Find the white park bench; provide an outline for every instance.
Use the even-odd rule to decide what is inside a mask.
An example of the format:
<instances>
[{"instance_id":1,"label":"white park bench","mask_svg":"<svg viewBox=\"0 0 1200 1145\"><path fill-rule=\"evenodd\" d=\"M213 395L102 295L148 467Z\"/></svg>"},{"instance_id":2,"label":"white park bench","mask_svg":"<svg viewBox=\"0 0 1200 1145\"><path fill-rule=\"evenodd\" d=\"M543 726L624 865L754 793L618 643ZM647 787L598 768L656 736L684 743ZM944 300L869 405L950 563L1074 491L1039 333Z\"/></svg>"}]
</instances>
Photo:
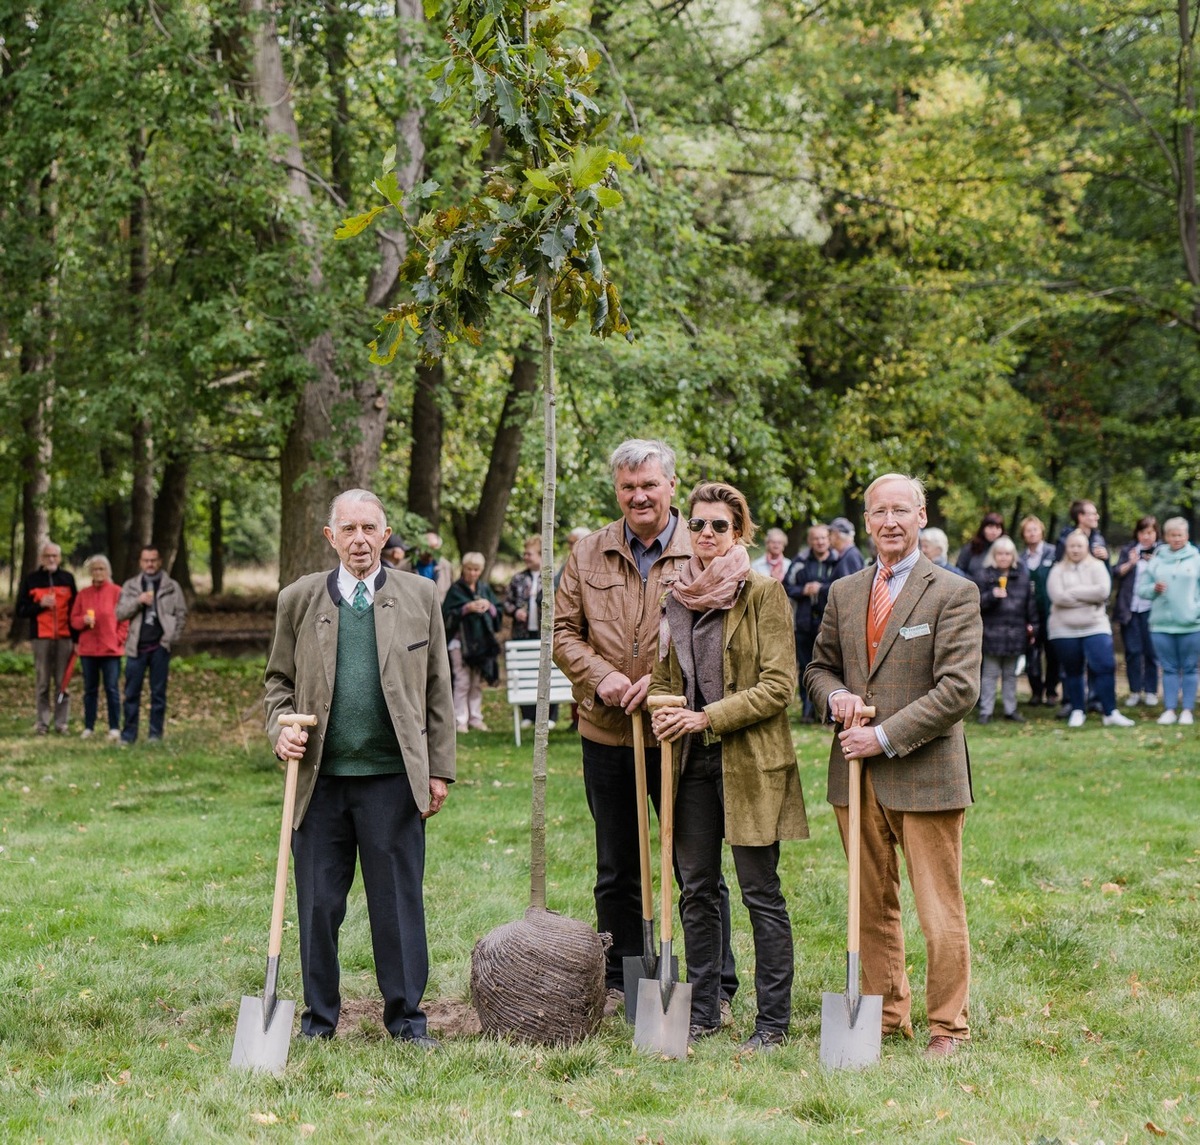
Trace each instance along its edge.
<instances>
[{"instance_id":1,"label":"white park bench","mask_svg":"<svg viewBox=\"0 0 1200 1145\"><path fill-rule=\"evenodd\" d=\"M539 640L509 640L504 645L507 698L513 710L515 744L521 746L521 706L536 704L541 643ZM571 683L558 667L551 664L550 703L569 703L573 700Z\"/></svg>"}]
</instances>

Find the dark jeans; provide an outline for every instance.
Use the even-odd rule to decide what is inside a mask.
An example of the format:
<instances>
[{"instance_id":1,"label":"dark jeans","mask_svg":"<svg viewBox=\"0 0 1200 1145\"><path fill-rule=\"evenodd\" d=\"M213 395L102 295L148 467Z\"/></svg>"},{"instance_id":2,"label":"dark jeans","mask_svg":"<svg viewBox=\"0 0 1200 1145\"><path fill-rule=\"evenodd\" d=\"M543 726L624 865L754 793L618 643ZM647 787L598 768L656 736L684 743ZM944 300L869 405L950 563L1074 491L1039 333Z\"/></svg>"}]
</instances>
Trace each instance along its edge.
<instances>
[{"instance_id":1,"label":"dark jeans","mask_svg":"<svg viewBox=\"0 0 1200 1145\"><path fill-rule=\"evenodd\" d=\"M1085 666L1090 677L1088 681L1094 689L1094 694L1105 715L1116 709L1115 677L1115 657L1111 634L1106 633L1083 637L1056 638L1053 642L1059 659L1066 698L1073 710L1086 710L1087 692L1085 685Z\"/></svg>"},{"instance_id":2,"label":"dark jeans","mask_svg":"<svg viewBox=\"0 0 1200 1145\"><path fill-rule=\"evenodd\" d=\"M688 981L692 986L691 1022L708 1028L719 1024L719 968L721 953L720 877L724 831L724 803L720 744L704 748L694 745L680 780L676 804L675 844L682 885L680 909L685 937ZM750 915L755 949L756 1029L786 1033L790 1023L794 957L791 925L777 872L779 848L778 842L765 846L731 846L743 902Z\"/></svg>"},{"instance_id":3,"label":"dark jeans","mask_svg":"<svg viewBox=\"0 0 1200 1145\"><path fill-rule=\"evenodd\" d=\"M137 740L140 702L144 678L148 671L150 688L149 739L162 739L165 718L170 652L159 646L149 651L126 659L125 681L123 742L132 743Z\"/></svg>"},{"instance_id":4,"label":"dark jeans","mask_svg":"<svg viewBox=\"0 0 1200 1145\"><path fill-rule=\"evenodd\" d=\"M606 954L606 988L623 990L623 957L643 954L641 888L633 748L600 744L584 738L582 742L585 793L595 825L597 871L594 892L598 931L612 934L612 944ZM730 943L731 930L728 889L722 878L720 884L723 955L721 977L721 996L731 1000L739 986ZM661 751L648 745L646 752L647 779L650 797L657 815L660 805ZM681 883L677 853L675 857L676 880ZM646 734L649 740L649 720L645 720Z\"/></svg>"},{"instance_id":5,"label":"dark jeans","mask_svg":"<svg viewBox=\"0 0 1200 1145\"><path fill-rule=\"evenodd\" d=\"M802 700L802 719L816 719L816 710L803 684L804 673L812 658L817 632L810 633L795 629L795 637L799 684L799 689Z\"/></svg>"},{"instance_id":6,"label":"dark jeans","mask_svg":"<svg viewBox=\"0 0 1200 1145\"><path fill-rule=\"evenodd\" d=\"M521 705L520 710L523 719L527 719L532 721L536 720L536 704L531 705ZM558 717L558 704L549 704L548 718L551 723L556 722Z\"/></svg>"},{"instance_id":7,"label":"dark jeans","mask_svg":"<svg viewBox=\"0 0 1200 1145\"><path fill-rule=\"evenodd\" d=\"M1149 628L1149 611L1131 613L1130 622L1121 626L1128 681L1131 693L1158 693L1158 661Z\"/></svg>"},{"instance_id":8,"label":"dark jeans","mask_svg":"<svg viewBox=\"0 0 1200 1145\"><path fill-rule=\"evenodd\" d=\"M429 966L423 899L425 829L405 772L391 775L357 777L319 776L306 815L292 837L301 964L306 1008L301 1021L302 1032L311 1036L333 1036L340 1012L338 938L358 858L366 900L377 980L384 1001L383 1022L391 1036L408 1039L426 1035L426 1017L419 1006L427 983Z\"/></svg>"},{"instance_id":9,"label":"dark jeans","mask_svg":"<svg viewBox=\"0 0 1200 1145\"><path fill-rule=\"evenodd\" d=\"M1051 699L1059 687L1060 679L1058 656L1051 642L1040 636L1036 643L1028 648L1026 662L1026 672L1033 700Z\"/></svg>"},{"instance_id":10,"label":"dark jeans","mask_svg":"<svg viewBox=\"0 0 1200 1145\"><path fill-rule=\"evenodd\" d=\"M80 660L84 688L83 697L85 729L94 729L97 714L99 686L103 682L107 706L108 725L110 729L119 729L121 712L119 684L120 656L82 656Z\"/></svg>"}]
</instances>

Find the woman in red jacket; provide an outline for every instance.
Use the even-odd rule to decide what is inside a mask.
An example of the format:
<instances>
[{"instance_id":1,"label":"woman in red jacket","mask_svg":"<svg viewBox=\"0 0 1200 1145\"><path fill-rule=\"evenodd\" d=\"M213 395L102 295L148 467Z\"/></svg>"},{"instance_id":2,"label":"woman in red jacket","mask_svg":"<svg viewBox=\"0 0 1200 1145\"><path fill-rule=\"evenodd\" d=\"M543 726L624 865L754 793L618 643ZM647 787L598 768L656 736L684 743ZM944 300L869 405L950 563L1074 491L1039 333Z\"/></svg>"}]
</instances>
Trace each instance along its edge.
<instances>
[{"instance_id":1,"label":"woman in red jacket","mask_svg":"<svg viewBox=\"0 0 1200 1145\"><path fill-rule=\"evenodd\" d=\"M97 715L99 683L103 680L108 710L109 740L117 740L120 736L120 708L119 675L121 657L128 632L129 621L118 621L114 612L121 590L111 580L111 566L107 557L98 554L88 559L86 566L92 584L78 593L71 614L71 627L80 633L77 646L84 682L84 711L85 727L81 734L83 738L92 736Z\"/></svg>"}]
</instances>

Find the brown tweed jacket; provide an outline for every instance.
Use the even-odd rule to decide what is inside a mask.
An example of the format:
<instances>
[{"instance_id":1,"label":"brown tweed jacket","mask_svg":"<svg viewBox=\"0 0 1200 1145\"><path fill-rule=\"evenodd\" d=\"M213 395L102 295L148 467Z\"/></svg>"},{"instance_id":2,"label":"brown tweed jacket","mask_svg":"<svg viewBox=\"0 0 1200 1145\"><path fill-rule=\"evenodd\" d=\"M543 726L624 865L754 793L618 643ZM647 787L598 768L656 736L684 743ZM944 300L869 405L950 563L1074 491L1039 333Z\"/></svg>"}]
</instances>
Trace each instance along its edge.
<instances>
[{"instance_id":1,"label":"brown tweed jacket","mask_svg":"<svg viewBox=\"0 0 1200 1145\"><path fill-rule=\"evenodd\" d=\"M877 708L876 724L881 724L897 756L878 755L867 760L876 794L884 807L906 811L958 810L973 802L969 757L962 720L979 699L982 629L978 590L972 581L939 568L921 556L895 602L872 669L867 666L866 621L875 566L833 583L828 604L804 682L818 711L827 712L830 693L845 688ZM848 769L836 737L829 757L828 800L836 806L848 805Z\"/></svg>"}]
</instances>

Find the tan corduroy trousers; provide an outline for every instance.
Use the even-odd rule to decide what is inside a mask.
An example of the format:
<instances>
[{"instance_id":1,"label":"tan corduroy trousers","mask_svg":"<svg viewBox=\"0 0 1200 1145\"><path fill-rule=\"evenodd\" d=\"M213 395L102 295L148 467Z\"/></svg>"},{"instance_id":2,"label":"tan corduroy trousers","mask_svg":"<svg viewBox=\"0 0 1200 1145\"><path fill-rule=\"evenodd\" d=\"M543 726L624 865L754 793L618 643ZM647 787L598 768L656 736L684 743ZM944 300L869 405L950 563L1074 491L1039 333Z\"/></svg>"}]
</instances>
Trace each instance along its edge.
<instances>
[{"instance_id":1,"label":"tan corduroy trousers","mask_svg":"<svg viewBox=\"0 0 1200 1145\"><path fill-rule=\"evenodd\" d=\"M960 1039L969 1038L968 1005L970 978L970 946L961 882L962 834L965 816L964 809L936 812L906 812L884 808L876 798L868 767L864 767L861 879L860 938L863 994L883 997L883 1033L910 1028L911 993L906 972L897 847L902 850L927 951L926 1000L930 1036L947 1035ZM834 807L844 848L848 826L848 807Z\"/></svg>"}]
</instances>

